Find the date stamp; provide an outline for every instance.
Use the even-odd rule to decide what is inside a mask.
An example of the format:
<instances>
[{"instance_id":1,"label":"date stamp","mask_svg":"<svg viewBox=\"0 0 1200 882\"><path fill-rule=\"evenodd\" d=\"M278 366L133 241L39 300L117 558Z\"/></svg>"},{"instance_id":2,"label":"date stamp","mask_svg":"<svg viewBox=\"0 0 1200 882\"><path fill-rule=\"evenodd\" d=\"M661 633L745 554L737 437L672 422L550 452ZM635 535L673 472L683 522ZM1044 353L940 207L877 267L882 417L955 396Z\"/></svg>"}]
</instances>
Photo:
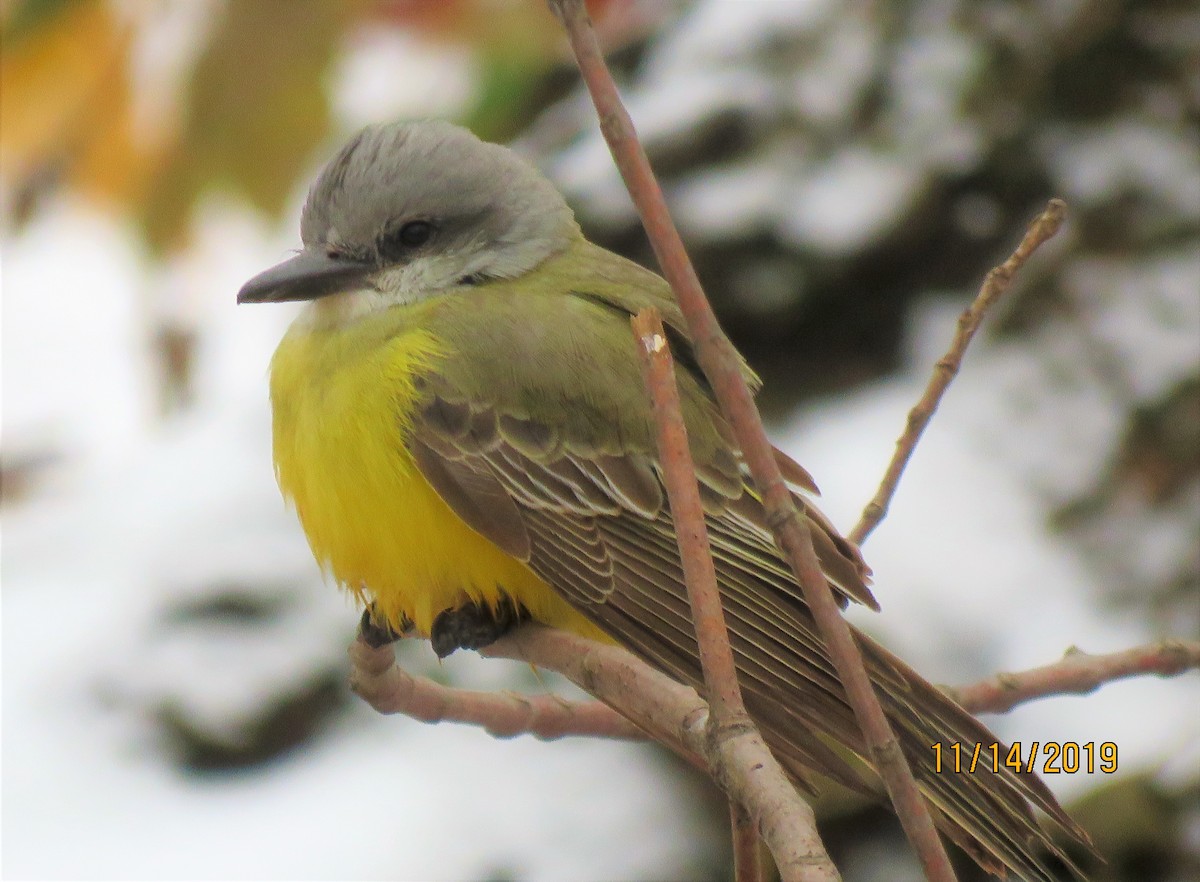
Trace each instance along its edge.
<instances>
[{"instance_id":1,"label":"date stamp","mask_svg":"<svg viewBox=\"0 0 1200 882\"><path fill-rule=\"evenodd\" d=\"M1039 773L1044 775L1100 772L1106 774L1115 773L1118 763L1118 748L1114 742L1021 742L1017 741L1010 746L999 743L949 743L937 742L931 745L935 773L972 773L990 771L997 773L1004 767L1016 772Z\"/></svg>"}]
</instances>

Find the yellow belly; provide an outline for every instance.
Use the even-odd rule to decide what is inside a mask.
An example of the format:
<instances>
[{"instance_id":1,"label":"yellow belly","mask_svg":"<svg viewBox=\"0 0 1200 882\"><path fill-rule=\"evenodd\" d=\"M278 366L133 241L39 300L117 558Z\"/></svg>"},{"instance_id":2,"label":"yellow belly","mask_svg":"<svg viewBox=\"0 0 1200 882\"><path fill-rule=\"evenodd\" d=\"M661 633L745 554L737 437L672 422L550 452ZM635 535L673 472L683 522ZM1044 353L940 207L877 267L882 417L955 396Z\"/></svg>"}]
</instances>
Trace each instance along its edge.
<instances>
[{"instance_id":1,"label":"yellow belly","mask_svg":"<svg viewBox=\"0 0 1200 882\"><path fill-rule=\"evenodd\" d=\"M374 599L378 613L397 629L405 616L426 636L437 614L469 600L497 605L507 595L523 604L536 620L597 638L601 633L521 562L505 553L458 518L420 474L404 442L416 396L413 375L449 355L438 341L417 327L418 312L399 320L394 311L360 321L345 329L293 327L278 349L271 364L275 467L281 490L296 508L315 557L325 570L362 600Z\"/></svg>"}]
</instances>

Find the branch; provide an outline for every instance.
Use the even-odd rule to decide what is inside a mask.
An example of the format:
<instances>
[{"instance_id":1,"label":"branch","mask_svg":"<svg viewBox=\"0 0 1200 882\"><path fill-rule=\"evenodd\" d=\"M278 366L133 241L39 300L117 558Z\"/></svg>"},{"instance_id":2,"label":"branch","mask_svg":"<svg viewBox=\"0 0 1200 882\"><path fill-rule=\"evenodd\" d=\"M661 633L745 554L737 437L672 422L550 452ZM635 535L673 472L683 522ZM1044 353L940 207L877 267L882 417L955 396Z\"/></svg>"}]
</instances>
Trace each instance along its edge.
<instances>
[{"instance_id":1,"label":"branch","mask_svg":"<svg viewBox=\"0 0 1200 882\"><path fill-rule=\"evenodd\" d=\"M631 319L645 384L653 405L660 464L675 527L709 705L709 761L716 779L730 793L737 882L757 882L758 869L748 858L749 847L758 848L754 832L738 821L746 805L760 826L773 823L762 813L771 810L765 805L734 800L729 783L733 778L758 779L759 787L775 794L772 805L792 804L786 814L799 824L815 824L812 814L764 743L743 702L721 602L696 475L681 407L671 354L658 310L646 309ZM790 865L784 857L778 861L783 880L815 878L808 854L802 864ZM820 846L815 827L788 833L787 840L807 834ZM822 846L820 854L829 867L820 869L820 879L836 874ZM730 765L735 758L741 758L750 765Z\"/></svg>"},{"instance_id":2,"label":"branch","mask_svg":"<svg viewBox=\"0 0 1200 882\"><path fill-rule=\"evenodd\" d=\"M435 723L447 720L479 726L496 738L508 738L527 733L545 741L576 735L643 741L647 737L644 731L600 701L571 701L552 695L530 696L513 693L478 692L445 686L427 678L413 676L396 665L393 646L374 647L357 639L350 649L352 663L351 688L381 714L400 713L426 723Z\"/></svg>"},{"instance_id":3,"label":"branch","mask_svg":"<svg viewBox=\"0 0 1200 882\"><path fill-rule=\"evenodd\" d=\"M930 880L954 880L952 867L915 780L875 694L856 643L819 566L806 522L800 517L768 441L751 394L744 381L736 353L719 326L667 210L662 194L609 72L581 0L550 0L550 5L566 29L576 59L599 116L600 127L640 215L657 258L686 319L699 361L734 432L758 490L778 545L792 567L864 735L873 763L885 784L901 823Z\"/></svg>"},{"instance_id":4,"label":"branch","mask_svg":"<svg viewBox=\"0 0 1200 882\"><path fill-rule=\"evenodd\" d=\"M966 350L987 312L1007 290L1015 273L1021 268L1036 249L1059 231L1068 206L1060 199L1050 199L1044 210L1030 225L1020 243L1006 261L989 272L972 304L961 313L950 349L935 365L932 375L919 401L909 412L904 430L895 445L896 449L875 495L865 508L858 522L846 538L860 546L885 517L904 471L923 433L937 409L943 396L959 370Z\"/></svg>"},{"instance_id":5,"label":"branch","mask_svg":"<svg viewBox=\"0 0 1200 882\"><path fill-rule=\"evenodd\" d=\"M709 768L700 755L687 755L679 738L648 734L649 726L626 719L602 700L572 701L553 696L535 696L467 691L411 675L395 667L391 647L373 648L360 640L351 646L351 688L381 714L401 713L425 722L450 721L480 726L499 739L528 734L548 741L569 735L634 740L658 739L702 770ZM1200 643L1168 640L1110 654L1093 655L1073 647L1057 662L1019 672L998 674L977 683L941 688L971 713L1004 713L1026 702L1058 696L1089 694L1109 682L1147 675L1170 677L1200 668ZM698 710L689 705L687 713L673 721L659 720L660 731L672 733L685 725L685 716ZM578 654L585 654L599 643L573 636ZM548 668L534 659L537 643L524 646L532 663Z\"/></svg>"},{"instance_id":6,"label":"branch","mask_svg":"<svg viewBox=\"0 0 1200 882\"><path fill-rule=\"evenodd\" d=\"M753 818L740 803L730 800L732 837L734 857L734 879L738 882L759 882L763 880L758 832Z\"/></svg>"},{"instance_id":7,"label":"branch","mask_svg":"<svg viewBox=\"0 0 1200 882\"><path fill-rule=\"evenodd\" d=\"M644 382L653 406L659 456L671 514L674 521L708 700L717 729L753 725L744 707L720 597L696 475L696 469L690 453L687 430L682 415L672 357L659 312L649 307L631 319L631 326L639 344L638 351Z\"/></svg>"},{"instance_id":8,"label":"branch","mask_svg":"<svg viewBox=\"0 0 1200 882\"><path fill-rule=\"evenodd\" d=\"M1200 668L1200 642L1168 640L1106 655L1091 655L1075 647L1068 649L1063 659L1054 663L1016 673L1001 673L980 682L946 690L958 703L971 712L1005 712L1022 703L1050 696L1072 694L1081 695L1093 692L1106 683L1137 676L1153 674L1163 677L1175 676L1188 670Z\"/></svg>"}]
</instances>

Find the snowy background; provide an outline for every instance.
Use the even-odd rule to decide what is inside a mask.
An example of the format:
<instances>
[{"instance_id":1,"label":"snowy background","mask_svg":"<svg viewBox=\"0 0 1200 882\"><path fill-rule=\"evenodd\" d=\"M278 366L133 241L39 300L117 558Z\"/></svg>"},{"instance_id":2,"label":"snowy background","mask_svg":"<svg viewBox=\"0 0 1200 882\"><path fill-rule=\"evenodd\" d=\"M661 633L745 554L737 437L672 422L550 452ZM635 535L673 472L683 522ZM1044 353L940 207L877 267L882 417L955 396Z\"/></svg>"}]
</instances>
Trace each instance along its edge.
<instances>
[{"instance_id":1,"label":"snowy background","mask_svg":"<svg viewBox=\"0 0 1200 882\"><path fill-rule=\"evenodd\" d=\"M292 248L306 180L349 131L373 119L464 113L482 67L471 52L373 24L349 32L328 80L332 132L291 186L279 224L226 196L203 199L187 246L165 259L149 256L138 225L67 190L49 198L29 221L8 225L2 250L3 316L3 871L5 878L356 878L579 880L728 878L724 807L707 786L652 747L584 741L494 740L474 730L377 716L346 691L347 654L358 611L319 575L271 477L266 366L288 311L234 307L237 287ZM971 19L958 3L921 2L901 21L880 22L830 2L708 3L639 43L625 66L630 105L722 315L768 378L770 432L822 485L822 509L847 530L873 492L906 414L951 335L958 309L1048 195L1065 195L1074 210L1067 230L1031 266L992 336L975 347L908 470L890 515L866 546L884 613L852 616L935 682L958 683L1055 660L1070 645L1105 653L1164 636L1195 637L1198 480L1188 461L1200 351L1200 153L1194 128L1198 83L1174 97L1141 87L1114 117L1032 119L1019 91L979 101L1000 59L1012 82L1053 69L1028 36L1036 24L1053 48L1080 31L1093 4L1037 5L1020 14L998 3ZM986 721L1007 741L1117 742L1118 774L1049 776L1046 782L1104 838L1106 813L1087 808L1106 791L1130 806L1162 800L1161 859L1146 878L1186 878L1200 856L1200 752L1199 677L1112 684L1091 697L1043 700ZM560 182L595 238L644 256L629 207L579 93L568 85L517 140ZM409 669L473 687L545 689L524 667L457 657L439 666L425 646L403 648ZM164 323L192 338L189 403L164 411L152 340ZM891 853L861 842L846 851L846 879L914 877ZM1138 420L1161 427L1152 439L1183 437L1185 466L1133 458ZM995 169L1021 143L1037 145L1019 188ZM152 35L187 47L205 31L170 21ZM1114 204L1128 209L1125 240L1096 225ZM1145 13L1132 31L1166 41L1172 29ZM1155 493L1129 479L1151 471Z\"/></svg>"}]
</instances>

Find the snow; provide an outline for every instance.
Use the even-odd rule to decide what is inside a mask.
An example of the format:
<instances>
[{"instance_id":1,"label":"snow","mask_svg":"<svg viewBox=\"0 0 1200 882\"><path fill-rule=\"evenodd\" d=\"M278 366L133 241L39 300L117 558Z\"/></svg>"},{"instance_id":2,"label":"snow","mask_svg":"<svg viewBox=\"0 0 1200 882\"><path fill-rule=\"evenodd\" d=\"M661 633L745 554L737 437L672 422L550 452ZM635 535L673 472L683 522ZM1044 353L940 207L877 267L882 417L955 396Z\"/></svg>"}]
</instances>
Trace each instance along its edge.
<instances>
[{"instance_id":1,"label":"snow","mask_svg":"<svg viewBox=\"0 0 1200 882\"><path fill-rule=\"evenodd\" d=\"M433 44L398 29L364 26L349 36L350 51L341 53L333 80L335 112L344 130L353 130L367 124L402 118L441 117L451 108L464 106L471 97L474 79L469 50L465 46L456 48L443 44Z\"/></svg>"},{"instance_id":2,"label":"snow","mask_svg":"<svg viewBox=\"0 0 1200 882\"><path fill-rule=\"evenodd\" d=\"M1200 359L1200 255L1187 247L1176 251L1161 251L1149 259L1120 261L1100 258L1078 261L1066 276L1066 286L1078 304L1082 319L1094 337L1094 344L1103 348L1112 363L1122 365L1122 378L1135 401L1149 402L1162 396L1193 374Z\"/></svg>"},{"instance_id":3,"label":"snow","mask_svg":"<svg viewBox=\"0 0 1200 882\"><path fill-rule=\"evenodd\" d=\"M151 4L122 2L110 4L135 35L130 52L132 93L135 129L139 137L151 140L160 138L179 123L180 105L178 97L185 89L188 75L201 53L218 20L216 0L194 0L194 2L178 4Z\"/></svg>"},{"instance_id":4,"label":"snow","mask_svg":"<svg viewBox=\"0 0 1200 882\"><path fill-rule=\"evenodd\" d=\"M747 56L759 53L763 47L771 45L781 33L788 35L814 33L826 22L840 13L839 5L831 0L797 0L787 3L736 4L709 0L697 4L662 41L647 65L647 70L650 75L686 66L735 65Z\"/></svg>"},{"instance_id":5,"label":"snow","mask_svg":"<svg viewBox=\"0 0 1200 882\"><path fill-rule=\"evenodd\" d=\"M855 108L854 96L868 78L875 37L856 15L838 16L836 4L818 0L812 2L742 5L716 2L700 3L655 48L631 94L630 109L650 150L656 141L693 135L698 120L711 119L722 110L770 122L780 106L793 106L800 112L826 122L843 121ZM802 66L792 60L772 65L751 64L751 60L774 51L796 51L789 44L799 41L807 58Z\"/></svg>"},{"instance_id":6,"label":"snow","mask_svg":"<svg viewBox=\"0 0 1200 882\"><path fill-rule=\"evenodd\" d=\"M733 115L751 127L765 119L774 99L771 82L755 71L745 70L689 70L687 87L680 89L674 79L660 82L652 80L630 93L626 107L636 124L638 133L645 147L650 150L665 144L675 145L682 138L694 137L722 116ZM600 138L598 130L593 137Z\"/></svg>"},{"instance_id":7,"label":"snow","mask_svg":"<svg viewBox=\"0 0 1200 882\"><path fill-rule=\"evenodd\" d=\"M132 233L108 224L95 214L63 208L39 217L21 237L6 244L3 271L4 297L4 411L6 455L53 438L54 447L67 455L90 451L102 456L119 448L143 428L148 417L145 364L138 357L140 279ZM38 259L45 254L55 254L54 260Z\"/></svg>"},{"instance_id":8,"label":"snow","mask_svg":"<svg viewBox=\"0 0 1200 882\"><path fill-rule=\"evenodd\" d=\"M550 174L562 192L569 198L587 194L589 209L597 223L617 228L635 220L638 215L603 139L597 132L589 136L583 136L546 164L545 171Z\"/></svg>"},{"instance_id":9,"label":"snow","mask_svg":"<svg viewBox=\"0 0 1200 882\"><path fill-rule=\"evenodd\" d=\"M909 35L897 48L891 75L887 129L902 154L934 168L966 173L977 165L985 149L985 142L977 124L964 113L965 99L983 69L983 57L968 35L942 21L927 30Z\"/></svg>"},{"instance_id":10,"label":"snow","mask_svg":"<svg viewBox=\"0 0 1200 882\"><path fill-rule=\"evenodd\" d=\"M1098 126L1061 126L1047 132L1042 141L1046 156L1066 199L1084 204L1113 198L1123 193L1135 193L1152 196L1168 208L1170 213L1200 219L1200 160L1194 139L1184 138L1176 129L1127 119Z\"/></svg>"},{"instance_id":11,"label":"snow","mask_svg":"<svg viewBox=\"0 0 1200 882\"><path fill-rule=\"evenodd\" d=\"M663 182L680 228L711 242L768 230L792 245L841 257L868 246L899 224L928 187L934 172L973 169L984 147L980 131L958 112L981 64L977 48L948 22L938 20L929 31L907 36L896 51L889 79L889 107L878 132L857 132L879 54L879 32L854 11L841 15L834 3L741 4L699 3L658 43L632 81L622 84L622 95L644 145L652 157L672 156L711 135L719 122L736 122L755 146L738 157ZM597 129L589 124L549 164L549 172L570 199L585 206L588 220L617 230L635 221L635 214ZM542 129L562 130L563 107L538 123ZM575 94L568 102L579 120L593 116ZM827 149L855 138L850 149Z\"/></svg>"},{"instance_id":12,"label":"snow","mask_svg":"<svg viewBox=\"0 0 1200 882\"><path fill-rule=\"evenodd\" d=\"M705 167L682 179L671 188L672 204L678 213L680 230L684 235L698 234L714 239L724 234L746 236L760 231L777 200L780 189L788 185L789 179L785 164L771 157L756 156L719 167Z\"/></svg>"},{"instance_id":13,"label":"snow","mask_svg":"<svg viewBox=\"0 0 1200 882\"><path fill-rule=\"evenodd\" d=\"M935 425L951 410L986 453L1011 469L1016 479L1031 486L1048 501L1061 503L1089 490L1097 472L1112 455L1125 421L1123 406L1105 387L1079 374L1092 363L1092 352L1080 335L1052 328L1029 333L1023 339L973 344L966 356L961 374L954 380L954 394L944 401ZM950 298L931 295L910 319L914 340L923 341L912 349L912 363L932 365L946 350L963 303ZM1011 433L1019 425L1025 443L1018 443ZM987 406L969 406L984 401Z\"/></svg>"},{"instance_id":14,"label":"snow","mask_svg":"<svg viewBox=\"0 0 1200 882\"><path fill-rule=\"evenodd\" d=\"M794 69L789 91L794 108L805 120L821 129L829 130L849 124L859 109L859 97L869 84L879 46L879 35L863 21L861 16L852 13L839 16L828 23L828 31L806 48L811 54L804 63Z\"/></svg>"},{"instance_id":15,"label":"snow","mask_svg":"<svg viewBox=\"0 0 1200 882\"><path fill-rule=\"evenodd\" d=\"M833 128L846 123L870 74L869 58L875 45L872 33L856 16L836 17L836 4L815 0L808 2L743 4L699 3L658 43L634 82L622 84L622 96L644 145L651 154L687 149L688 142L703 139L718 122L732 120L747 130L776 132L783 107L804 125ZM881 160L864 163L852 156L847 169L838 161L805 156L792 132L781 130L766 140L777 140L779 149L747 156L694 178L664 183L682 225L717 239L781 226L792 235L823 242L819 212L838 210L827 236L840 245L854 237L869 238L877 218L891 218L907 188L899 169L880 170ZM590 221L617 228L634 221L635 213L598 130L589 124L549 165L549 172L568 197L586 203ZM823 177L843 173L855 175L854 182L882 187L883 193L866 195L855 208L829 204L828 191L846 184L841 178L826 186ZM791 57L766 67L754 61L759 54L799 38L810 58L800 66ZM822 201L816 209L797 208L800 217L778 221L779 192L788 192L787 205L810 198ZM548 114L539 126L557 128L555 114ZM847 230L855 221L866 225L866 229ZM582 116L591 119L590 106Z\"/></svg>"},{"instance_id":16,"label":"snow","mask_svg":"<svg viewBox=\"0 0 1200 882\"><path fill-rule=\"evenodd\" d=\"M783 200L779 225L780 233L792 243L817 249L836 255L852 253L883 236L907 215L927 184L923 170L914 167L903 157L856 147L837 152L824 161L808 167L790 189L787 199Z\"/></svg>"}]
</instances>

